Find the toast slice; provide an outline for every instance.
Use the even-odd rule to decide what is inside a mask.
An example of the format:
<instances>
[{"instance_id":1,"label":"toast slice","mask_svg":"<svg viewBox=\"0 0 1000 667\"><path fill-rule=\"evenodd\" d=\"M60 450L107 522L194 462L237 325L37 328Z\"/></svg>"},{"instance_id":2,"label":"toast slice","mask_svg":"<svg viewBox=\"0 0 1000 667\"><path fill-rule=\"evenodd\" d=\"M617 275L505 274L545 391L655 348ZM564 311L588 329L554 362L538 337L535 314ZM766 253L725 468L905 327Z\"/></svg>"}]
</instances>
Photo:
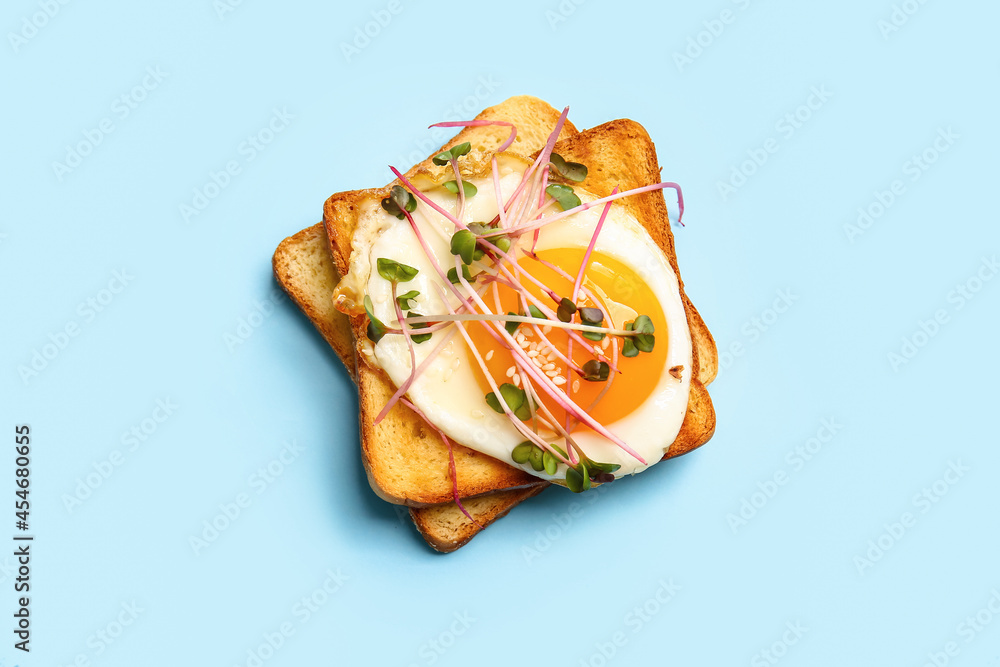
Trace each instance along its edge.
<instances>
[{"instance_id":1,"label":"toast slice","mask_svg":"<svg viewBox=\"0 0 1000 667\"><path fill-rule=\"evenodd\" d=\"M272 263L276 279L292 300L304 313L336 353L352 378L356 378L354 341L348 317L335 309L330 296L340 276L330 256L326 234L323 225L319 223L285 239L278 247L273 256ZM422 536L431 547L442 552L451 552L464 545L484 527L504 516L516 505L543 490L548 484L537 484L526 488L490 493L462 502L466 509L476 520L479 526L468 520L454 502L422 508L409 508L411 518Z\"/></svg>"},{"instance_id":2,"label":"toast slice","mask_svg":"<svg viewBox=\"0 0 1000 667\"><path fill-rule=\"evenodd\" d=\"M382 371L362 362L357 367L363 462L373 490L388 502L416 507L449 502L453 496L452 479L446 474L449 464L448 449L435 432L408 408L398 404L378 425L373 420L397 389ZM546 483L534 476L474 450L455 443L454 452L459 497L466 498L498 490L536 486ZM544 102L532 97L513 97L480 113L477 119L500 120L515 123L518 133L512 151L527 155L542 149L561 114ZM384 197L384 188L337 193L327 200L324 210L324 222L330 241L331 254L341 275L346 275L351 257L351 243L361 202L372 197ZM474 150L484 154L497 149L508 137L510 130L506 127L487 126L462 129L443 149L469 140ZM364 338L367 322L363 316L351 317L355 335ZM425 169L436 169L429 158L410 169L409 175ZM568 121L559 136L570 137L578 132Z\"/></svg>"},{"instance_id":3,"label":"toast slice","mask_svg":"<svg viewBox=\"0 0 1000 667\"><path fill-rule=\"evenodd\" d=\"M447 447L416 415L399 405L377 426L372 419L394 393L394 388L382 371L360 362L358 368L361 411L363 460L373 489L387 501L416 506L446 502L451 498L450 478L440 472L447 469ZM580 133L567 125L555 150L569 160L585 163L591 169L581 187L598 196L608 195L616 184L624 190L660 181L660 175L654 145L641 125L629 120L617 120ZM716 376L718 362L714 340L684 290L677 264L666 206L661 191L626 198L620 201L644 225L669 260L678 278L693 342L692 385L687 417L667 457L683 454L707 441L715 430L715 414L705 386ZM331 254L341 272L348 271L351 259L351 242L364 204L388 195L387 188L346 192L331 196L324 207L324 224L330 240ZM532 483L521 470L456 445L460 497ZM483 112L478 118L509 120L516 123L522 141L513 145L518 151L534 147L532 156L540 150L558 115L554 109L534 98L516 97ZM498 146L507 136L507 128L488 127L463 129L445 148L468 140L482 154ZM351 316L357 346L364 339L367 320L363 314ZM409 173L433 169L429 159L411 169Z\"/></svg>"},{"instance_id":4,"label":"toast slice","mask_svg":"<svg viewBox=\"0 0 1000 667\"><path fill-rule=\"evenodd\" d=\"M329 297L340 276L330 256L326 235L322 224L315 224L282 241L275 252L272 263L277 281L334 350L350 375L355 378L355 352L349 318L334 308ZM462 502L479 525L469 521L454 502L409 509L412 520L425 541L436 550L446 553L456 550L467 543L483 528L506 515L514 506L541 492L547 485L541 484L531 487L490 493ZM688 440L678 439L669 453L671 457L697 447L696 429L686 428L683 432ZM689 412L694 418L703 411L696 401L704 399L693 392L689 402Z\"/></svg>"}]
</instances>

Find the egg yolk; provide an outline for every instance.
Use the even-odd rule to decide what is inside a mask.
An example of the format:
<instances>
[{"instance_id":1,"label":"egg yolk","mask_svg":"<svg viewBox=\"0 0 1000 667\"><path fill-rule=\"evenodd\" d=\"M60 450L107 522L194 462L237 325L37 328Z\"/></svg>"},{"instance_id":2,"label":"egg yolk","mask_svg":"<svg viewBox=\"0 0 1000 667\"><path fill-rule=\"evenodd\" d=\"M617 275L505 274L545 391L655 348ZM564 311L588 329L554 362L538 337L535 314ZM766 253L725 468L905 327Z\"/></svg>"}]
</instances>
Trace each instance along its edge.
<instances>
[{"instance_id":1,"label":"egg yolk","mask_svg":"<svg viewBox=\"0 0 1000 667\"><path fill-rule=\"evenodd\" d=\"M601 341L571 339L565 329L539 326L538 332L531 324L521 323L514 334L517 343L531 359L538 372L552 378L574 403L606 426L630 414L652 394L664 370L668 344L666 321L659 301L640 275L624 263L595 250L591 256L576 303L577 307L600 307L613 318L609 324L607 316L601 326L620 329L639 315L648 315L654 326L655 344L652 352L626 358L621 354L623 338L609 335ZM527 378L543 404L561 425L566 426L566 412L531 377L517 370L512 352L498 342L489 332L497 323L467 323L467 330L497 386L508 382L524 389ZM560 296L571 297L573 282L539 261L523 255L517 265ZM585 255L584 248L557 248L537 252L540 259L557 267L575 279ZM482 297L485 302L495 313L523 312L514 289L495 282ZM563 357L571 358L578 368L595 358L612 364L609 382L588 381L575 371L568 373ZM559 304L523 274L519 283L554 312ZM492 390L480 369L477 378L484 395ZM618 341L617 363L613 363L613 341ZM578 313L571 322L581 323ZM587 429L582 425L575 425L575 429Z\"/></svg>"}]
</instances>

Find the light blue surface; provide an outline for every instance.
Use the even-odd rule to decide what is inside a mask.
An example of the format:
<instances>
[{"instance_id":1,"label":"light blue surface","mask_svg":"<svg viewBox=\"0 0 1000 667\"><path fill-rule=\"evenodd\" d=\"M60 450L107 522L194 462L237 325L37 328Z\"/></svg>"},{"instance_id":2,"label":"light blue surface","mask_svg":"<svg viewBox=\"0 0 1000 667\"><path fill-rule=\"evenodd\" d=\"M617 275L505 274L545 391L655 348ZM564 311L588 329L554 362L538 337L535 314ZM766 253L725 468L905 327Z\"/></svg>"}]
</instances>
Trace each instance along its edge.
<instances>
[{"instance_id":1,"label":"light blue surface","mask_svg":"<svg viewBox=\"0 0 1000 667\"><path fill-rule=\"evenodd\" d=\"M1000 616L981 611L979 631L967 624L1000 588L996 423L1000 279L977 284L981 263L999 253L996 2L901 2L892 33L893 2L570 3L410 3L333 3L248 0L221 15L212 1L59 3L17 0L4 4L0 269L3 364L0 391L5 438L0 487L13 531L13 424L32 426L32 653L23 655L4 631L2 665L252 665L264 635L294 629L263 665L502 665L510 664L857 665L1000 664ZM317 221L331 192L386 183L388 169L432 148L427 124L526 93L566 106L581 129L624 115L643 123L657 144L664 177L684 185L688 227L674 231L686 288L726 354L713 393L719 428L706 448L584 499L550 488L451 556L432 554L398 512L372 495L360 467L352 386L328 347L286 298L259 307L274 291L269 256L281 238ZM196 554L189 541L242 493L251 501L213 542ZM52 166L103 122L114 129L68 174ZM72 512L64 500L117 450L121 464ZM187 222L181 211L232 160L239 171ZM155 416L158 399L177 406L133 452L121 435ZM898 179L896 200L859 235L846 228ZM73 323L78 330L35 377L18 372ZM956 137L916 181L911 161L950 129ZM798 463L794 454L831 419L841 427L811 460ZM752 155L769 159L724 199L718 186ZM11 556L1 560L0 609L7 619L15 607ZM242 142L270 125L276 111L292 116L256 155ZM306 616L299 600L321 589L330 571L348 578ZM280 455L286 440L301 446L270 484L254 473ZM349 58L341 47L374 19L388 24ZM968 469L936 487L947 494L933 504L918 497L955 463ZM859 561L879 539L891 548L871 567ZM762 505L744 525L732 524L744 500ZM923 346L900 365L904 336ZM118 270L126 272L124 290L104 293ZM953 290L969 281L981 290L969 301ZM134 110L119 100L145 81ZM91 314L88 298L107 302Z\"/></svg>"}]
</instances>

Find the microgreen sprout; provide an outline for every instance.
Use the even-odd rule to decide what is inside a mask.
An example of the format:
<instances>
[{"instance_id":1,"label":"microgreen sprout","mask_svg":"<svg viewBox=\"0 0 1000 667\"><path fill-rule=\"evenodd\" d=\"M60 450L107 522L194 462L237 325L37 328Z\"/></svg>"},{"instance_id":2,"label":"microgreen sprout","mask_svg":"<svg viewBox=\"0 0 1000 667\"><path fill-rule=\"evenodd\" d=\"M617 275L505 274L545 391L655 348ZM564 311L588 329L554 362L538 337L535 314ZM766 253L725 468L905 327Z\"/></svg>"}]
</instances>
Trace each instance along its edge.
<instances>
[{"instance_id":1,"label":"microgreen sprout","mask_svg":"<svg viewBox=\"0 0 1000 667\"><path fill-rule=\"evenodd\" d=\"M463 181L462 185L465 197L471 197L477 194L478 190L475 185L467 181ZM456 180L450 180L443 183L444 187L454 194L458 195L458 185Z\"/></svg>"},{"instance_id":2,"label":"microgreen sprout","mask_svg":"<svg viewBox=\"0 0 1000 667\"><path fill-rule=\"evenodd\" d=\"M570 322L577 311L577 307L570 298L563 297L560 301L557 311L557 318L563 322Z\"/></svg>"},{"instance_id":3,"label":"microgreen sprout","mask_svg":"<svg viewBox=\"0 0 1000 667\"><path fill-rule=\"evenodd\" d=\"M550 162L555 172L559 175L568 180L575 182L581 182L586 179L588 172L587 168L584 164L566 161L563 157L553 151L550 157Z\"/></svg>"},{"instance_id":4,"label":"microgreen sprout","mask_svg":"<svg viewBox=\"0 0 1000 667\"><path fill-rule=\"evenodd\" d=\"M394 185L390 190L390 196L381 201L382 208L402 221L406 217L403 211L412 212L416 209L417 203L416 199L405 189L398 185Z\"/></svg>"},{"instance_id":5,"label":"microgreen sprout","mask_svg":"<svg viewBox=\"0 0 1000 667\"><path fill-rule=\"evenodd\" d=\"M471 230L465 229L457 231L452 237L450 247L452 255L460 256L464 264L469 265L474 261L481 259L485 255L485 250L477 246L477 236Z\"/></svg>"},{"instance_id":6,"label":"microgreen sprout","mask_svg":"<svg viewBox=\"0 0 1000 667\"><path fill-rule=\"evenodd\" d=\"M469 153L471 149L470 141L455 145L450 149L443 151L432 158L433 165L444 166L452 160L456 159Z\"/></svg>"},{"instance_id":7,"label":"microgreen sprout","mask_svg":"<svg viewBox=\"0 0 1000 667\"><path fill-rule=\"evenodd\" d=\"M565 185L553 184L545 188L545 192L556 200L562 210L565 211L581 206L581 200L571 187Z\"/></svg>"},{"instance_id":8,"label":"microgreen sprout","mask_svg":"<svg viewBox=\"0 0 1000 667\"><path fill-rule=\"evenodd\" d=\"M640 315L632 322L626 323L625 328L627 331L636 333L635 335L624 339L622 355L626 357L633 357L638 356L639 352L652 352L655 343L654 330L654 325L648 316L644 315Z\"/></svg>"},{"instance_id":9,"label":"microgreen sprout","mask_svg":"<svg viewBox=\"0 0 1000 667\"><path fill-rule=\"evenodd\" d=\"M433 335L430 333L423 334L411 334L410 338L414 343L419 344L431 339ZM430 323L418 323L416 324L409 324L410 328L415 329L425 329L429 327ZM411 312L406 317L407 320L414 317L422 317L419 313Z\"/></svg>"},{"instance_id":10,"label":"microgreen sprout","mask_svg":"<svg viewBox=\"0 0 1000 667\"><path fill-rule=\"evenodd\" d=\"M386 258L377 258L377 270L380 276L384 278L391 283L407 282L413 279L418 273L418 269L408 265Z\"/></svg>"},{"instance_id":11,"label":"microgreen sprout","mask_svg":"<svg viewBox=\"0 0 1000 667\"><path fill-rule=\"evenodd\" d=\"M608 380L610 370L610 366L606 362L593 359L586 362L583 366L583 379L592 382L603 382Z\"/></svg>"},{"instance_id":12,"label":"microgreen sprout","mask_svg":"<svg viewBox=\"0 0 1000 667\"><path fill-rule=\"evenodd\" d=\"M457 270L452 268L447 271L447 277L449 282L456 285L460 283ZM462 274L466 281L470 281L473 279L467 264L463 264L461 268Z\"/></svg>"},{"instance_id":13,"label":"microgreen sprout","mask_svg":"<svg viewBox=\"0 0 1000 667\"><path fill-rule=\"evenodd\" d=\"M414 307L414 300L421 294L416 290L411 290L396 297L396 300L403 311L410 310Z\"/></svg>"},{"instance_id":14,"label":"microgreen sprout","mask_svg":"<svg viewBox=\"0 0 1000 667\"><path fill-rule=\"evenodd\" d=\"M516 416L523 421L531 418L531 403L526 394L525 390L518 387L510 383L504 383L499 388L500 393L511 412ZM495 392L491 392L485 396L487 404L495 411L501 414L505 413Z\"/></svg>"},{"instance_id":15,"label":"microgreen sprout","mask_svg":"<svg viewBox=\"0 0 1000 667\"><path fill-rule=\"evenodd\" d=\"M367 336L373 343L378 343L386 333L386 327L373 313L374 308L370 296L366 295L364 298L364 308L369 319L367 330Z\"/></svg>"}]
</instances>

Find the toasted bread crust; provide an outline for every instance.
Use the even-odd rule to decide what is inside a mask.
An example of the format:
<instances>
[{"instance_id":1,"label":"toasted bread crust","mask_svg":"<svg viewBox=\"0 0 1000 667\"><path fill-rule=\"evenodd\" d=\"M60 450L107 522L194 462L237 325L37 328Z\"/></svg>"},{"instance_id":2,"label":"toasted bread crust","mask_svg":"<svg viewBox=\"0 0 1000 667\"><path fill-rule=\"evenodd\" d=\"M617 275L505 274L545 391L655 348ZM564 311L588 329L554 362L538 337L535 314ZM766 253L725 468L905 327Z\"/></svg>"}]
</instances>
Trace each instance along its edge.
<instances>
[{"instance_id":1,"label":"toasted bread crust","mask_svg":"<svg viewBox=\"0 0 1000 667\"><path fill-rule=\"evenodd\" d=\"M375 425L374 418L395 390L383 372L362 362L358 364L362 456L370 483L379 496L391 502L415 506L443 503L452 498L452 482L441 470L447 470L447 447L417 416L403 406L396 406L383 421ZM718 359L713 337L684 291L677 263L672 234L662 190L619 200L644 225L668 259L677 276L692 339L692 379L688 410L677 439L663 458L681 455L708 441L715 429L715 412L705 387L717 374ZM660 181L656 150L645 129L631 120L615 120L579 134L570 126L565 128L556 149L563 157L589 165L590 171L581 187L599 196L607 195L615 185L624 190ZM522 470L457 444L454 448L458 475L459 496L465 498L499 490L537 485L542 481ZM386 197L389 187L340 193L331 196L324 206L324 223L338 270L346 272L350 262L351 245L362 201ZM534 98L514 98L483 112L478 118L502 119L526 116L525 106L552 126L558 113ZM473 149L487 151L498 146L507 136L507 128L488 127L463 129L445 148L467 140L473 143ZM522 137L521 148L529 147L532 137L537 137L536 153L546 138L537 116L527 137ZM367 322L363 314L350 319L356 342L364 339ZM429 158L407 173L431 168Z\"/></svg>"},{"instance_id":2,"label":"toasted bread crust","mask_svg":"<svg viewBox=\"0 0 1000 667\"><path fill-rule=\"evenodd\" d=\"M350 375L356 380L354 344L349 319L333 307L330 295L340 276L330 255L324 226L319 223L283 240L274 253L272 263L277 281L332 347ZM453 551L466 543L484 527L505 515L516 505L544 489L548 484L537 484L528 488L490 493L467 501L466 508L480 525L470 522L454 502L422 508L411 508L410 513L416 527L430 546L441 552Z\"/></svg>"},{"instance_id":3,"label":"toasted bread crust","mask_svg":"<svg viewBox=\"0 0 1000 667\"><path fill-rule=\"evenodd\" d=\"M429 429L417 415L403 405L397 405L378 425L373 420L396 390L384 372L361 361L357 366L359 394L362 458L369 481L376 494L390 502L416 507L450 502L453 496L452 482L449 475L441 473L448 470L448 449L436 433ZM456 465L458 493L461 499L499 490L548 485L542 479L456 443L453 447ZM560 113L539 99L523 96L513 98L483 111L476 119L510 121L518 124L518 138L512 149L534 152L543 147ZM329 237L331 254L341 275L347 273L352 249L351 245L362 201L386 197L391 184L383 188L336 193L324 205L324 224ZM466 141L472 142L473 150L486 154L498 148L509 136L510 129L502 126L464 128L437 152ZM356 343L364 339L368 320L362 315L350 318ZM411 175L421 170L437 170L429 157L406 172ZM572 136L578 132L568 120L559 136Z\"/></svg>"}]
</instances>

